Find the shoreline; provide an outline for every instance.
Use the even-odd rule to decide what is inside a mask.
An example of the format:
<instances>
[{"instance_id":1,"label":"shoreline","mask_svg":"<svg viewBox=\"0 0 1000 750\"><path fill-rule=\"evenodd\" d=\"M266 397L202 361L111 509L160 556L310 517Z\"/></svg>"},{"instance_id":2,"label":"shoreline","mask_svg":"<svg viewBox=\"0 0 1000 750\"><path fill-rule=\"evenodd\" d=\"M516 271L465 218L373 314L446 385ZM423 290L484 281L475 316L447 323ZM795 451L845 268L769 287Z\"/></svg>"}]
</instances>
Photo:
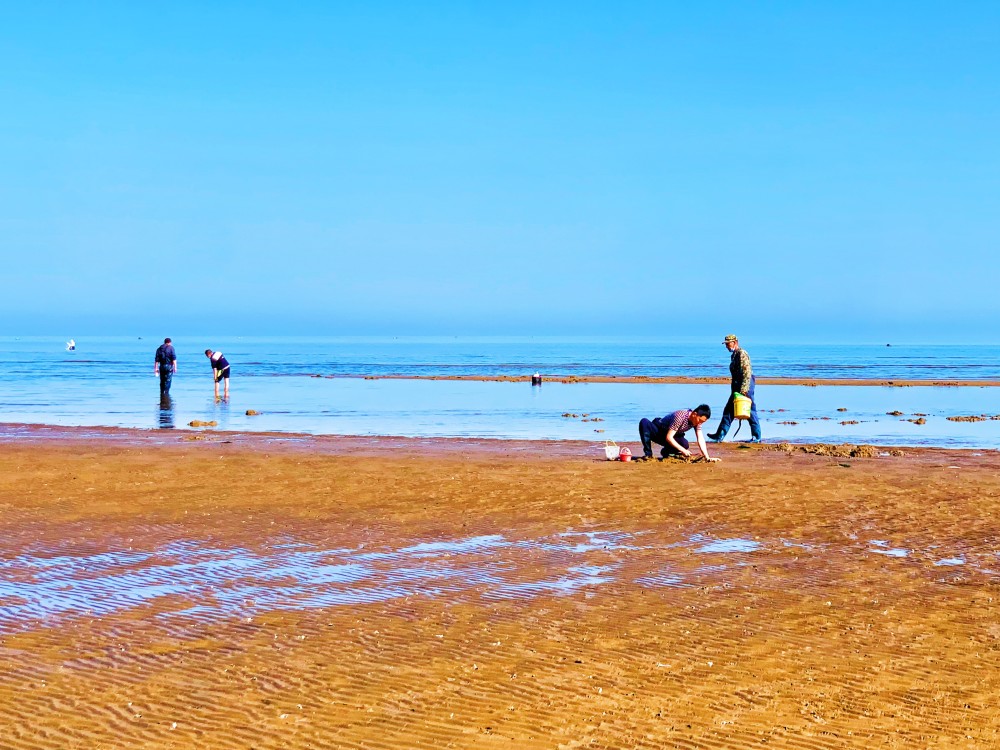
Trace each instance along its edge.
<instances>
[{"instance_id":1,"label":"shoreline","mask_svg":"<svg viewBox=\"0 0 1000 750\"><path fill-rule=\"evenodd\" d=\"M188 427L169 429L98 426L73 426L7 423L0 422L0 446L69 444L86 442L96 447L166 447L206 445L230 445L235 448L253 450L284 450L330 456L355 456L363 454L379 457L404 455L414 457L443 457L460 454L487 457L514 456L526 460L575 458L610 463L603 457L603 446L608 439L572 440L475 437L417 437L398 435L362 435L243 431ZM998 451L991 448L895 445L873 445L862 442L807 442L775 441L752 444L744 441L708 443L711 456L745 457L760 454L810 455L837 458L879 459L941 455L972 458L996 455ZM634 438L616 442L619 446L632 448L634 457L642 444ZM683 465L685 461L669 460L669 465Z\"/></svg>"},{"instance_id":2,"label":"shoreline","mask_svg":"<svg viewBox=\"0 0 1000 750\"><path fill-rule=\"evenodd\" d=\"M1000 379L953 380L943 379L926 380L922 379L851 378L796 378L763 377L755 379L757 386L806 386L810 387L831 386L920 387L1000 387ZM617 376L544 374L542 382L569 384L576 383L668 384L727 385L731 379L721 376ZM308 372L298 377L334 379L458 381L531 383L531 376L495 375L374 375L352 374L326 375Z\"/></svg>"}]
</instances>

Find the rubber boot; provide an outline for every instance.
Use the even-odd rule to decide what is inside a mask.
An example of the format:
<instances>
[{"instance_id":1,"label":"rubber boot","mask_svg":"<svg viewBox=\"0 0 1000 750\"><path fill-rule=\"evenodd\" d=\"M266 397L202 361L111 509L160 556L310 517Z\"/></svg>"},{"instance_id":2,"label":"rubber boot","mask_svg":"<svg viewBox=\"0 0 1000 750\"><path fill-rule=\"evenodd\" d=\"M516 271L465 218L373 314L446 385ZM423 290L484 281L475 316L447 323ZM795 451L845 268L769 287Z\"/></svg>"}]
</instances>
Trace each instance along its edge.
<instances>
[{"instance_id":1,"label":"rubber boot","mask_svg":"<svg viewBox=\"0 0 1000 750\"><path fill-rule=\"evenodd\" d=\"M723 431L720 429L713 433L707 433L706 438L712 442L718 443L723 441L728 431Z\"/></svg>"}]
</instances>

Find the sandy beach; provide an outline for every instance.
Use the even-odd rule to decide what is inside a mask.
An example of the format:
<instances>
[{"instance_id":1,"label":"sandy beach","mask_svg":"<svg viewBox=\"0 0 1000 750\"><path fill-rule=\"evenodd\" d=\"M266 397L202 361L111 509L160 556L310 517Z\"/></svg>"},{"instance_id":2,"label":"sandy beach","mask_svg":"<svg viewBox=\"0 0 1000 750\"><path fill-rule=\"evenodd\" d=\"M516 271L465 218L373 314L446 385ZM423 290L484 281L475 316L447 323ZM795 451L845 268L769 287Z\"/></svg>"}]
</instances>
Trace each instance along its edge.
<instances>
[{"instance_id":1,"label":"sandy beach","mask_svg":"<svg viewBox=\"0 0 1000 750\"><path fill-rule=\"evenodd\" d=\"M1000 3L345 3L9 3L4 16L0 239L5 252L0 322L0 750L785 750L1000 748L1000 375L999 304L986 283L1000 276L1000 214L996 210ZM651 436L699 459L645 456Z\"/></svg>"},{"instance_id":2,"label":"sandy beach","mask_svg":"<svg viewBox=\"0 0 1000 750\"><path fill-rule=\"evenodd\" d=\"M722 446L720 464L604 462L591 444L461 440L419 440L32 428L0 445L0 496L4 595L0 600L0 733L6 748L276 748L871 747L993 747L998 741L1000 679L996 611L1000 457L994 452L914 450L863 458L760 447Z\"/></svg>"}]
</instances>

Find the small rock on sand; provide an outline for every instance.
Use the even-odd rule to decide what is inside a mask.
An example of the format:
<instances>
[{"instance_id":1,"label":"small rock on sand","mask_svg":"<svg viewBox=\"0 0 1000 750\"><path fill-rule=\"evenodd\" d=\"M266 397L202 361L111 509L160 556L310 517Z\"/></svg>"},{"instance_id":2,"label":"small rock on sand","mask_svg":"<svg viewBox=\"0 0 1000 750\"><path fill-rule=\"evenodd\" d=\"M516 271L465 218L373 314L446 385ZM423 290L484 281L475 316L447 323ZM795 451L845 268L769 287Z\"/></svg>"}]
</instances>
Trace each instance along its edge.
<instances>
[{"instance_id":1,"label":"small rock on sand","mask_svg":"<svg viewBox=\"0 0 1000 750\"><path fill-rule=\"evenodd\" d=\"M850 452L851 457L860 458L873 458L878 457L879 453L878 449L870 445L859 445Z\"/></svg>"}]
</instances>

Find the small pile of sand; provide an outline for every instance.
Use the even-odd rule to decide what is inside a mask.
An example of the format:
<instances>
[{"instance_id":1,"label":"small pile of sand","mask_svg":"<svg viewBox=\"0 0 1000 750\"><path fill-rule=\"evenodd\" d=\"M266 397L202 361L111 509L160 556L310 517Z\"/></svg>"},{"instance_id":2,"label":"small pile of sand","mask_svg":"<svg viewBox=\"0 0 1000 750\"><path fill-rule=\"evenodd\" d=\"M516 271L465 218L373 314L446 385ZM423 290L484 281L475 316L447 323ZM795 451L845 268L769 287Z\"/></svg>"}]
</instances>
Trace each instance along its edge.
<instances>
[{"instance_id":1,"label":"small pile of sand","mask_svg":"<svg viewBox=\"0 0 1000 750\"><path fill-rule=\"evenodd\" d=\"M846 444L842 445L822 444L803 445L797 446L784 442L768 447L776 451L787 453L800 452L823 456L846 458L877 458L880 454L879 448L869 445L858 445ZM891 456L904 455L899 451L888 451Z\"/></svg>"},{"instance_id":2,"label":"small pile of sand","mask_svg":"<svg viewBox=\"0 0 1000 750\"><path fill-rule=\"evenodd\" d=\"M861 445L850 452L851 457L860 458L877 458L880 452L874 446L868 445Z\"/></svg>"}]
</instances>

